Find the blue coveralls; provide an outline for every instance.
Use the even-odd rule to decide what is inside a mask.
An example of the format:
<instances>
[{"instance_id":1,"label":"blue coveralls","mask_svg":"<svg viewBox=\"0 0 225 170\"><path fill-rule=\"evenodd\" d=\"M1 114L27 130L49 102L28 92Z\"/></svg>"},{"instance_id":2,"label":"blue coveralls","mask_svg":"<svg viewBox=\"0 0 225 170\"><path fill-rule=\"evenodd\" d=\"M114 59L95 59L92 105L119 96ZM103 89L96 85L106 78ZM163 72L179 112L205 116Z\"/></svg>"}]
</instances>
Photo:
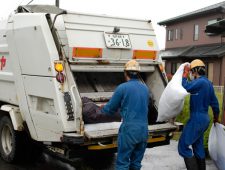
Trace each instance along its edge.
<instances>
[{"instance_id":1,"label":"blue coveralls","mask_svg":"<svg viewBox=\"0 0 225 170\"><path fill-rule=\"evenodd\" d=\"M205 154L203 142L204 133L207 129L209 125L210 121L209 115L208 114L208 110L209 106L211 106L214 114L219 115L219 106L217 98L216 98L212 84L205 76L202 76L190 82L188 82L187 78L183 78L182 83L183 87L191 94L190 101L190 118L187 123L183 130L183 132L180 138L178 146L178 150L180 155L185 158L190 158L194 156L198 158L199 159L203 159L205 158ZM193 151L188 147L192 146Z\"/></svg>"},{"instance_id":2,"label":"blue coveralls","mask_svg":"<svg viewBox=\"0 0 225 170\"><path fill-rule=\"evenodd\" d=\"M118 152L116 164L116 170L126 170L130 169L139 170L141 167L141 162L146 148L148 136L148 111L149 95L149 91L146 85L145 85L137 79L132 79L118 86L109 102L103 107L102 112L106 114L113 115L120 107L120 112L122 119L122 123L119 130L118 139Z\"/></svg>"}]
</instances>

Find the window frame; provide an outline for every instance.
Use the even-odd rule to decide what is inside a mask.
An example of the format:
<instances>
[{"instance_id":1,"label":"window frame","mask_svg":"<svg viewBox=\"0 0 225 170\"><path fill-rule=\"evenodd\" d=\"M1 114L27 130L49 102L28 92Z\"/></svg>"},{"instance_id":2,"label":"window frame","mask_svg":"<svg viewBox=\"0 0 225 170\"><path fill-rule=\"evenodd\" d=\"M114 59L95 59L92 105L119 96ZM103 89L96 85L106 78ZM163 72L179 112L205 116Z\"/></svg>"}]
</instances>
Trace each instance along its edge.
<instances>
[{"instance_id":1,"label":"window frame","mask_svg":"<svg viewBox=\"0 0 225 170\"><path fill-rule=\"evenodd\" d=\"M173 29L168 29L167 34L167 41L173 41Z\"/></svg>"},{"instance_id":2,"label":"window frame","mask_svg":"<svg viewBox=\"0 0 225 170\"><path fill-rule=\"evenodd\" d=\"M195 41L198 41L199 39L199 25L198 24L194 24L193 40ZM197 28L197 29L196 30L196 28Z\"/></svg>"},{"instance_id":3,"label":"window frame","mask_svg":"<svg viewBox=\"0 0 225 170\"><path fill-rule=\"evenodd\" d=\"M179 35L178 37L179 33L179 30L177 29L175 29L175 40L178 40Z\"/></svg>"},{"instance_id":4,"label":"window frame","mask_svg":"<svg viewBox=\"0 0 225 170\"><path fill-rule=\"evenodd\" d=\"M180 28L180 40L184 39L183 38L183 30L184 29Z\"/></svg>"},{"instance_id":5,"label":"window frame","mask_svg":"<svg viewBox=\"0 0 225 170\"><path fill-rule=\"evenodd\" d=\"M210 25L216 23L218 20L218 18L214 19L211 19L207 21L207 25Z\"/></svg>"}]
</instances>

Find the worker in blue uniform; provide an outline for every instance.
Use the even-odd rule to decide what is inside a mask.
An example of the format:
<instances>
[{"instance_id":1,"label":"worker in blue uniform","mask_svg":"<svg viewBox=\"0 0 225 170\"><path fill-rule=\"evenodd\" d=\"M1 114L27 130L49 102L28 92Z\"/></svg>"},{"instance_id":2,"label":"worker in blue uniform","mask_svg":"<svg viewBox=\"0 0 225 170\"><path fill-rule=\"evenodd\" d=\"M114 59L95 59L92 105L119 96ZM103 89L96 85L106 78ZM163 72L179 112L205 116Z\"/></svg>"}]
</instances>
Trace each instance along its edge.
<instances>
[{"instance_id":1,"label":"worker in blue uniform","mask_svg":"<svg viewBox=\"0 0 225 170\"><path fill-rule=\"evenodd\" d=\"M124 75L127 82L124 83L118 86L109 102L102 108L102 113L112 115L120 109L120 113L122 118L122 123L119 130L118 139L118 152L116 164L116 170L140 170L141 166L141 162L143 158L147 143L148 135L148 114L149 94L149 90L143 82L139 80L139 76L140 68L139 63L134 60L130 60L130 61L126 63L124 70Z\"/></svg>"},{"instance_id":2,"label":"worker in blue uniform","mask_svg":"<svg viewBox=\"0 0 225 170\"><path fill-rule=\"evenodd\" d=\"M185 89L190 93L190 118L187 123L183 130L183 132L180 138L178 148L179 153L184 159L186 166L188 170L206 170L205 158L205 154L203 142L204 133L207 129L210 123L210 119L208 113L208 109L210 105L212 109L214 116L214 123L218 122L219 110L219 106L218 101L215 95L214 89L212 84L205 76L206 71L205 68L205 64L201 60L197 59L191 62L190 66L188 65L185 66L183 75L182 84ZM189 73L192 81L188 81L188 77ZM192 148L191 150L190 145Z\"/></svg>"}]
</instances>

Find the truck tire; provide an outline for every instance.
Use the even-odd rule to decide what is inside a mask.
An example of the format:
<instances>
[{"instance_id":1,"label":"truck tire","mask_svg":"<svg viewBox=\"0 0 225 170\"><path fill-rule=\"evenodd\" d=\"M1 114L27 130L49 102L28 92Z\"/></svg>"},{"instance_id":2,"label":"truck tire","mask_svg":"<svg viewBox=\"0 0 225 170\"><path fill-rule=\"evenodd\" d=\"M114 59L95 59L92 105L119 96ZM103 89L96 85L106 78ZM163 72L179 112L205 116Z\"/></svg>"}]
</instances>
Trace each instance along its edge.
<instances>
[{"instance_id":1,"label":"truck tire","mask_svg":"<svg viewBox=\"0 0 225 170\"><path fill-rule=\"evenodd\" d=\"M19 133L14 130L13 127L12 123L9 117L7 116L3 116L0 120L0 153L3 160L10 163L15 162L19 157L20 152L21 152L20 145L21 143L19 137Z\"/></svg>"}]
</instances>

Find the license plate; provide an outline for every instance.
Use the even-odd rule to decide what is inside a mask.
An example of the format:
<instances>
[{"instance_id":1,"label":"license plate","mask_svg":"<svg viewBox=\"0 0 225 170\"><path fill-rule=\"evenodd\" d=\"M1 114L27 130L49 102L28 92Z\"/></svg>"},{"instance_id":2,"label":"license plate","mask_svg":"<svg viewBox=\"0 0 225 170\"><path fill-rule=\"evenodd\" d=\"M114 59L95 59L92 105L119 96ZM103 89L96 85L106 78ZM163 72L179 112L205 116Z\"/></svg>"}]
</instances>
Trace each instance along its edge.
<instances>
[{"instance_id":1,"label":"license plate","mask_svg":"<svg viewBox=\"0 0 225 170\"><path fill-rule=\"evenodd\" d=\"M110 33L106 33L104 34L106 45L109 48L116 48L129 49L131 48L131 44L130 39L128 34L116 34Z\"/></svg>"}]
</instances>

